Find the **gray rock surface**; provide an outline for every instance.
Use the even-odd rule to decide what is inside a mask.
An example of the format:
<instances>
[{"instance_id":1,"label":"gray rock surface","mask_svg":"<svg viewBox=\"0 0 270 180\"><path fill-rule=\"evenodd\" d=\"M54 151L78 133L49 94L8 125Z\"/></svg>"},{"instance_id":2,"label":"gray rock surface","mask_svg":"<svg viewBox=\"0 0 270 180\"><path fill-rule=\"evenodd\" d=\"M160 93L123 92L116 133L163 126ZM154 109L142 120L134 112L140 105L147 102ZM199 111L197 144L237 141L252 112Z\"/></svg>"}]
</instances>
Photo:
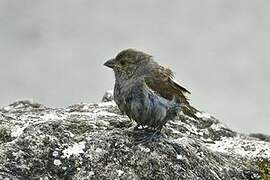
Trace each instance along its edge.
<instances>
[{"instance_id":1,"label":"gray rock surface","mask_svg":"<svg viewBox=\"0 0 270 180\"><path fill-rule=\"evenodd\" d=\"M125 116L121 114L109 95L107 94L104 102L97 104L89 104L83 103L70 106L66 108L51 108L28 101L19 101L0 109L0 179L73 179L77 180L90 179L163 179L213 180L270 179L270 143L261 139L268 136L251 136L240 134L231 130L216 119L206 113L197 113L200 119L196 120L180 114L178 119L169 122L163 130L163 135L157 135L150 139L151 133L142 130L133 131L135 124Z\"/></svg>"}]
</instances>

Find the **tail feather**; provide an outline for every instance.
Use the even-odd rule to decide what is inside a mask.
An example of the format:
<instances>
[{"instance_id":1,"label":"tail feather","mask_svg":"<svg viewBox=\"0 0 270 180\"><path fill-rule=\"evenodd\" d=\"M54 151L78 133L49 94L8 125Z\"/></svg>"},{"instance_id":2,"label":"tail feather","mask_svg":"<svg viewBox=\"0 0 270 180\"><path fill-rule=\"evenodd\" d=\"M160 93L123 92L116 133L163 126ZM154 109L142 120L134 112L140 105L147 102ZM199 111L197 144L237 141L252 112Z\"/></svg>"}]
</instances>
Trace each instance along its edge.
<instances>
[{"instance_id":1,"label":"tail feather","mask_svg":"<svg viewBox=\"0 0 270 180\"><path fill-rule=\"evenodd\" d=\"M183 105L185 106L181 106L182 110L182 112L186 115L195 119L199 119L196 115L197 112L198 114L199 110L198 110L192 106L190 105Z\"/></svg>"}]
</instances>

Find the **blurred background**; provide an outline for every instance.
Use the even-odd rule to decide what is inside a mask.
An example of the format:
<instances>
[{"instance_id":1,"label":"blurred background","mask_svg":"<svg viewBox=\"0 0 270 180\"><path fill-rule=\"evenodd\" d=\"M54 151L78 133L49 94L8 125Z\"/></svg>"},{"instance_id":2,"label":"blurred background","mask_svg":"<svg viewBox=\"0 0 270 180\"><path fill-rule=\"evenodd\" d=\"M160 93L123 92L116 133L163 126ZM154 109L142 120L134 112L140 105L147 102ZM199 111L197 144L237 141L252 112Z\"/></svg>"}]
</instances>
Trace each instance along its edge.
<instances>
[{"instance_id":1,"label":"blurred background","mask_svg":"<svg viewBox=\"0 0 270 180\"><path fill-rule=\"evenodd\" d=\"M22 1L8 0L0 0L0 106L4 106L17 100L30 99L49 106L61 107L80 102L99 102L106 90L113 88L114 76L111 70L103 66L104 62L117 54L120 50L128 48L136 48L152 54L158 62L173 69L176 74L176 79L193 93L192 98L193 105L215 116L235 130L245 133L258 132L270 134L269 108L270 76L270 1L266 0L255 1L251 0L172 0L168 1L162 0L118 0L114 1L100 0L26 0Z\"/></svg>"}]
</instances>

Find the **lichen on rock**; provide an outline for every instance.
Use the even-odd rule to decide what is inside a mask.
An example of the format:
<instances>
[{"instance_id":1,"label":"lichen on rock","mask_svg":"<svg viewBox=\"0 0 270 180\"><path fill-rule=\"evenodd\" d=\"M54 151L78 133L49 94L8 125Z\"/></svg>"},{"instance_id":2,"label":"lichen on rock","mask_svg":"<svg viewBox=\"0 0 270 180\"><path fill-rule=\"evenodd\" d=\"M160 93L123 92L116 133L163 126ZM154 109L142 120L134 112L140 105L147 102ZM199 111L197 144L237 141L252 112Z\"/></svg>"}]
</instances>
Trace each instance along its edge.
<instances>
[{"instance_id":1,"label":"lichen on rock","mask_svg":"<svg viewBox=\"0 0 270 180\"><path fill-rule=\"evenodd\" d=\"M149 135L144 131L133 131L135 124L125 116L121 114L109 95L106 95L106 102L96 103L85 103L77 104L64 108L51 108L29 101L19 101L0 109L0 179L106 179L207 179L211 180L252 179L261 179L269 177L270 143L257 137L240 134L231 130L209 114L203 113L198 114L199 120L180 114L178 119L168 122L162 132L164 134L148 141L137 141Z\"/></svg>"}]
</instances>

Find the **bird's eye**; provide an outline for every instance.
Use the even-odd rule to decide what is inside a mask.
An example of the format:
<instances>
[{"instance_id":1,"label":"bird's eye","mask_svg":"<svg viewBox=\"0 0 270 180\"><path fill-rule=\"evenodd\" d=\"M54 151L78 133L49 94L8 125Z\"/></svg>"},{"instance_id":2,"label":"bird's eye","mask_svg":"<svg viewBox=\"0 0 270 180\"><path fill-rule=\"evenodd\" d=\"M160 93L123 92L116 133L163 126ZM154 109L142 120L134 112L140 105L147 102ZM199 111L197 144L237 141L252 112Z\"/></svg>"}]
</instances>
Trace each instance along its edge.
<instances>
[{"instance_id":1,"label":"bird's eye","mask_svg":"<svg viewBox=\"0 0 270 180\"><path fill-rule=\"evenodd\" d=\"M128 63L125 61L120 61L120 65L123 66L124 66Z\"/></svg>"}]
</instances>

